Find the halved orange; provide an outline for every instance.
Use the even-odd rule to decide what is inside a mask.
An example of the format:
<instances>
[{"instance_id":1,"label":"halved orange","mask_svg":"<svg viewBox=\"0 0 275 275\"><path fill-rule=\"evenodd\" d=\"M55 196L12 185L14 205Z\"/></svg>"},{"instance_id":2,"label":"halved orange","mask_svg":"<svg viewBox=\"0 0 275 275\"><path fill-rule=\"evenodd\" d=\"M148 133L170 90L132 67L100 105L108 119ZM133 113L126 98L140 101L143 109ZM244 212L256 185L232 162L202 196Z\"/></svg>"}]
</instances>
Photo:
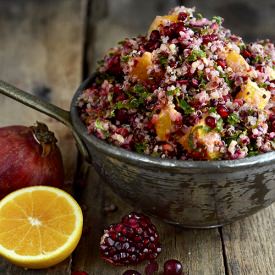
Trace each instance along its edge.
<instances>
[{"instance_id":1,"label":"halved orange","mask_svg":"<svg viewBox=\"0 0 275 275\"><path fill-rule=\"evenodd\" d=\"M21 189L11 193L0 201L0 255L17 265L29 268L45 268L56 264L62 261L70 255L77 245L81 236L83 223L83 215L80 207L72 196L60 189L46 186L34 186Z\"/></svg>"}]
</instances>

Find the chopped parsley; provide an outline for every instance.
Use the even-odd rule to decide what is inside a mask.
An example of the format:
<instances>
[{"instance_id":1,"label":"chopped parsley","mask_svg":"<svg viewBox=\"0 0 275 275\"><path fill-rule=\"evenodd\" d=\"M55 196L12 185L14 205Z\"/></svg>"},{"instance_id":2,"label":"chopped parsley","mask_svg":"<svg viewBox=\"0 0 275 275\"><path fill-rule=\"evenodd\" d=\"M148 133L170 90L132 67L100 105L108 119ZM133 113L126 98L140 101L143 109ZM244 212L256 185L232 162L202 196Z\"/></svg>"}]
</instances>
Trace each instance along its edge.
<instances>
[{"instance_id":1,"label":"chopped parsley","mask_svg":"<svg viewBox=\"0 0 275 275\"><path fill-rule=\"evenodd\" d=\"M181 89L178 87L175 88L175 89L167 91L166 94L169 96L173 96L177 95L180 91Z\"/></svg>"},{"instance_id":2,"label":"chopped parsley","mask_svg":"<svg viewBox=\"0 0 275 275\"><path fill-rule=\"evenodd\" d=\"M159 59L160 65L164 67L167 66L168 62L168 56L163 55L159 55Z\"/></svg>"},{"instance_id":3,"label":"chopped parsley","mask_svg":"<svg viewBox=\"0 0 275 275\"><path fill-rule=\"evenodd\" d=\"M261 88L262 88L266 89L268 86L268 84L266 83L260 83L257 85Z\"/></svg>"},{"instance_id":4,"label":"chopped parsley","mask_svg":"<svg viewBox=\"0 0 275 275\"><path fill-rule=\"evenodd\" d=\"M179 107L181 107L185 114L188 115L194 112L194 108L189 105L185 100L181 99L179 99L177 98L178 103Z\"/></svg>"},{"instance_id":5,"label":"chopped parsley","mask_svg":"<svg viewBox=\"0 0 275 275\"><path fill-rule=\"evenodd\" d=\"M129 55L123 55L125 56L121 56L121 62L124 62L125 63L129 61L130 57Z\"/></svg>"},{"instance_id":6,"label":"chopped parsley","mask_svg":"<svg viewBox=\"0 0 275 275\"><path fill-rule=\"evenodd\" d=\"M197 13L196 16L197 19L202 19L203 17L204 16L200 13Z\"/></svg>"},{"instance_id":7,"label":"chopped parsley","mask_svg":"<svg viewBox=\"0 0 275 275\"><path fill-rule=\"evenodd\" d=\"M217 107L211 107L208 109L209 113L217 113L216 108Z\"/></svg>"},{"instance_id":8,"label":"chopped parsley","mask_svg":"<svg viewBox=\"0 0 275 275\"><path fill-rule=\"evenodd\" d=\"M219 16L213 16L213 20L220 25L223 23L223 18Z\"/></svg>"},{"instance_id":9,"label":"chopped parsley","mask_svg":"<svg viewBox=\"0 0 275 275\"><path fill-rule=\"evenodd\" d=\"M147 149L147 145L148 146L146 142L141 142L143 143L136 143L135 145L135 149L137 153L145 153L143 152Z\"/></svg>"},{"instance_id":10,"label":"chopped parsley","mask_svg":"<svg viewBox=\"0 0 275 275\"><path fill-rule=\"evenodd\" d=\"M192 50L191 54L187 57L187 61L192 62L193 62L201 58L202 58L206 57L206 53L202 50L201 49L195 50L196 49Z\"/></svg>"},{"instance_id":11,"label":"chopped parsley","mask_svg":"<svg viewBox=\"0 0 275 275\"><path fill-rule=\"evenodd\" d=\"M233 113L229 115L227 119L227 120L229 124L234 126L235 125L240 122L240 118L239 117L236 113Z\"/></svg>"},{"instance_id":12,"label":"chopped parsley","mask_svg":"<svg viewBox=\"0 0 275 275\"><path fill-rule=\"evenodd\" d=\"M102 123L98 118L95 122L95 127L100 130L105 131L105 130Z\"/></svg>"},{"instance_id":13,"label":"chopped parsley","mask_svg":"<svg viewBox=\"0 0 275 275\"><path fill-rule=\"evenodd\" d=\"M218 120L216 124L216 129L218 132L222 132L223 128L223 119L222 118L218 119Z\"/></svg>"}]
</instances>

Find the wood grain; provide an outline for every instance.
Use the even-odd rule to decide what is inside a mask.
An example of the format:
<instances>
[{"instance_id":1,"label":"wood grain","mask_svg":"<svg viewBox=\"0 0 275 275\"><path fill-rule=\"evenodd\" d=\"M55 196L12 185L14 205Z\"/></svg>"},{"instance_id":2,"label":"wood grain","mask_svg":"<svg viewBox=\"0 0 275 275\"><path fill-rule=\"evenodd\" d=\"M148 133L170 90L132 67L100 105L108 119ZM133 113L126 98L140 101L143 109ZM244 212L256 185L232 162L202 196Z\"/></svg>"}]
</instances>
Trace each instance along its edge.
<instances>
[{"instance_id":1,"label":"wood grain","mask_svg":"<svg viewBox=\"0 0 275 275\"><path fill-rule=\"evenodd\" d=\"M63 0L37 1L33 0L23 1L18 0L12 1L0 0L0 35L1 39L0 48L0 78L55 104L69 110L71 98L82 79L82 65L85 17L87 1ZM0 105L1 126L15 124L32 125L38 120L47 123L50 129L56 133L62 151L66 172L66 183L72 182L76 164L76 150L72 136L68 129L60 123L12 100L1 96ZM26 274L70 274L71 258L49 270L33 271L27 271L9 264L4 260L0 259L0 273L21 275Z\"/></svg>"},{"instance_id":2,"label":"wood grain","mask_svg":"<svg viewBox=\"0 0 275 275\"><path fill-rule=\"evenodd\" d=\"M229 274L236 275L243 274L256 275L260 274L267 275L275 274L275 207L275 203L269 207L250 217L245 218L230 225L224 226L222 230L226 255L226 257Z\"/></svg>"}]
</instances>

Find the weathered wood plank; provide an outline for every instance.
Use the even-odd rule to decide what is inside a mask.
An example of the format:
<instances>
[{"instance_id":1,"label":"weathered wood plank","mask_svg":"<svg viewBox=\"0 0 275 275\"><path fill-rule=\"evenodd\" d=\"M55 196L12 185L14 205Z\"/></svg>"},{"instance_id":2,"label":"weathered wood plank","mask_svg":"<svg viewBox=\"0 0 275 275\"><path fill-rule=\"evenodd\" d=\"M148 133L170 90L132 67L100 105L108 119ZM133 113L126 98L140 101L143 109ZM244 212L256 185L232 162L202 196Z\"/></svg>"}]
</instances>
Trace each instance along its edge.
<instances>
[{"instance_id":1,"label":"weathered wood plank","mask_svg":"<svg viewBox=\"0 0 275 275\"><path fill-rule=\"evenodd\" d=\"M33 0L23 1L18 0L12 1L0 0L0 35L1 39L0 48L0 78L47 100L65 109L69 109L71 98L75 90L82 80L82 65L85 17L87 1L63 0L37 1ZM46 122L51 130L56 133L63 155L66 172L66 181L72 182L75 170L76 156L76 151L71 133L60 123L10 99L0 96L0 126L16 124L32 125L38 120ZM0 264L0 273L21 275L26 274L70 274L71 258L64 262L48 270L34 271L25 271L12 265L1 259Z\"/></svg>"},{"instance_id":2,"label":"weathered wood plank","mask_svg":"<svg viewBox=\"0 0 275 275\"><path fill-rule=\"evenodd\" d=\"M222 230L229 274L235 275L242 274L256 275L261 274L274 274L275 272L275 203L269 207L252 216L234 223L230 225L224 226Z\"/></svg>"}]
</instances>

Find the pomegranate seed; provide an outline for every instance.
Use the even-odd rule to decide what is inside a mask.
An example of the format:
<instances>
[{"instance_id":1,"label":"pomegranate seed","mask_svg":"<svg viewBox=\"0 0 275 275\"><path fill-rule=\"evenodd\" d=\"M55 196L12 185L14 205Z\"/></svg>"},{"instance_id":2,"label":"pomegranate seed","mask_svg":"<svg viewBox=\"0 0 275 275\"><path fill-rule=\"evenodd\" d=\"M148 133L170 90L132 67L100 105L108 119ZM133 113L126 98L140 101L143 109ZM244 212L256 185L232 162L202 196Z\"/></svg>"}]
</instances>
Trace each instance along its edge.
<instances>
[{"instance_id":1,"label":"pomegranate seed","mask_svg":"<svg viewBox=\"0 0 275 275\"><path fill-rule=\"evenodd\" d=\"M244 103L243 99L234 99L234 101L232 101L240 106L242 106Z\"/></svg>"},{"instance_id":2,"label":"pomegranate seed","mask_svg":"<svg viewBox=\"0 0 275 275\"><path fill-rule=\"evenodd\" d=\"M107 61L107 70L113 74L115 75L119 75L121 73L122 69L120 63L120 56L118 55L117 55L110 57Z\"/></svg>"},{"instance_id":3,"label":"pomegranate seed","mask_svg":"<svg viewBox=\"0 0 275 275\"><path fill-rule=\"evenodd\" d=\"M119 122L123 124L128 122L129 121L128 117L128 113L126 109L118 109L120 110L116 110L115 115L115 117Z\"/></svg>"},{"instance_id":4,"label":"pomegranate seed","mask_svg":"<svg viewBox=\"0 0 275 275\"><path fill-rule=\"evenodd\" d=\"M70 274L73 275L89 275L87 272L83 271L74 271Z\"/></svg>"},{"instance_id":5,"label":"pomegranate seed","mask_svg":"<svg viewBox=\"0 0 275 275\"><path fill-rule=\"evenodd\" d=\"M164 264L164 275L179 275L183 274L183 269L182 265L178 260L173 259L166 261Z\"/></svg>"},{"instance_id":6,"label":"pomegranate seed","mask_svg":"<svg viewBox=\"0 0 275 275\"><path fill-rule=\"evenodd\" d=\"M144 260L148 260L155 259L161 251L158 234L155 227L151 222L149 218L142 214L132 213L123 217L120 224L110 225L104 232L104 234L101 239L100 250L101 257L111 264L118 265L136 264Z\"/></svg>"},{"instance_id":7,"label":"pomegranate seed","mask_svg":"<svg viewBox=\"0 0 275 275\"><path fill-rule=\"evenodd\" d=\"M271 128L274 133L275 131L275 121L272 122L272 127Z\"/></svg>"},{"instance_id":8,"label":"pomegranate seed","mask_svg":"<svg viewBox=\"0 0 275 275\"><path fill-rule=\"evenodd\" d=\"M224 60L219 59L218 61L217 59L217 64L223 68L227 67L226 66L226 61Z\"/></svg>"},{"instance_id":9,"label":"pomegranate seed","mask_svg":"<svg viewBox=\"0 0 275 275\"><path fill-rule=\"evenodd\" d=\"M116 133L124 137L127 137L129 133L129 131L125 128L117 128L116 131Z\"/></svg>"},{"instance_id":10,"label":"pomegranate seed","mask_svg":"<svg viewBox=\"0 0 275 275\"><path fill-rule=\"evenodd\" d=\"M184 12L180 12L178 15L178 20L183 21L188 17L188 14Z\"/></svg>"},{"instance_id":11,"label":"pomegranate seed","mask_svg":"<svg viewBox=\"0 0 275 275\"><path fill-rule=\"evenodd\" d=\"M205 44L206 44L210 42L212 42L218 39L217 35L213 34L209 34L211 35L206 35L202 37L204 45Z\"/></svg>"},{"instance_id":12,"label":"pomegranate seed","mask_svg":"<svg viewBox=\"0 0 275 275\"><path fill-rule=\"evenodd\" d=\"M153 30L150 35L150 40L155 42L160 40L160 32L157 30Z\"/></svg>"},{"instance_id":13,"label":"pomegranate seed","mask_svg":"<svg viewBox=\"0 0 275 275\"><path fill-rule=\"evenodd\" d=\"M262 73L266 72L265 71L265 67L261 65L257 65L256 67L256 71L257 70Z\"/></svg>"},{"instance_id":14,"label":"pomegranate seed","mask_svg":"<svg viewBox=\"0 0 275 275\"><path fill-rule=\"evenodd\" d=\"M213 129L214 128L216 127L216 119L215 118L211 116L207 116L205 119L205 121L206 125Z\"/></svg>"},{"instance_id":15,"label":"pomegranate seed","mask_svg":"<svg viewBox=\"0 0 275 275\"><path fill-rule=\"evenodd\" d=\"M142 274L135 270L128 270L124 272L123 275L140 275Z\"/></svg>"},{"instance_id":16,"label":"pomegranate seed","mask_svg":"<svg viewBox=\"0 0 275 275\"><path fill-rule=\"evenodd\" d=\"M243 50L242 55L247 58L249 58L253 55L252 54L251 52L247 50Z\"/></svg>"},{"instance_id":17,"label":"pomegranate seed","mask_svg":"<svg viewBox=\"0 0 275 275\"><path fill-rule=\"evenodd\" d=\"M199 84L198 80L194 78L192 78L191 83L191 85L195 88L197 88Z\"/></svg>"},{"instance_id":18,"label":"pomegranate seed","mask_svg":"<svg viewBox=\"0 0 275 275\"><path fill-rule=\"evenodd\" d=\"M217 112L223 119L228 117L229 116L229 112L227 108L223 105L218 105L217 108Z\"/></svg>"}]
</instances>

